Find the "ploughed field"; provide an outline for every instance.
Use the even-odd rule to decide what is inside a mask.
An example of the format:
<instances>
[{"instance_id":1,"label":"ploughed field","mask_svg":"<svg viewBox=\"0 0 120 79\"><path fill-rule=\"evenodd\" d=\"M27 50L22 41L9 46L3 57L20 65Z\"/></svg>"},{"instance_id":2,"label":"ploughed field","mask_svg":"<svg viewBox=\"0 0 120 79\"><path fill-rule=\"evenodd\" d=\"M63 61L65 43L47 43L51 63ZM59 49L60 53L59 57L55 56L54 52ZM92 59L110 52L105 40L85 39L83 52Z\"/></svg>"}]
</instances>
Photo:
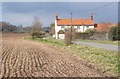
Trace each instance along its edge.
<instances>
[{"instance_id":1,"label":"ploughed field","mask_svg":"<svg viewBox=\"0 0 120 79\"><path fill-rule=\"evenodd\" d=\"M32 79L35 77L104 77L109 75L107 74L106 74L94 68L89 64L80 59L79 57L74 55L74 54L68 52L64 52L61 50L55 48L51 45L46 43L30 41L28 40L24 40L24 37L28 35L22 34L3 34L2 37L2 55L1 53L2 60L2 67L1 65L2 69L2 77L8 77L6 78L13 77L17 77L15 78L23 77L32 78Z\"/></svg>"}]
</instances>

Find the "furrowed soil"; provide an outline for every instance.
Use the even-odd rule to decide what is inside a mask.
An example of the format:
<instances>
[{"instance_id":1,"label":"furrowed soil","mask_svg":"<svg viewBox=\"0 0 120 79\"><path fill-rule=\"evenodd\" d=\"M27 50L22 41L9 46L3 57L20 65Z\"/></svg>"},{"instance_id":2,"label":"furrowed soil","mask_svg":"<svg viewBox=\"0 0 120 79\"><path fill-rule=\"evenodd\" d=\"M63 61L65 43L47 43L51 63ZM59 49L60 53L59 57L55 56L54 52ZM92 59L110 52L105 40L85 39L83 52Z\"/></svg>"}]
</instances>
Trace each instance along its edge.
<instances>
[{"instance_id":1,"label":"furrowed soil","mask_svg":"<svg viewBox=\"0 0 120 79\"><path fill-rule=\"evenodd\" d=\"M109 75L100 71L99 71L95 68L94 68L89 64L80 59L79 57L69 52L64 52L56 48L55 48L51 45L46 43L30 41L28 40L24 40L24 37L29 36L25 34L3 34L2 37L2 55L1 53L2 61L2 65L1 63L2 71L2 75L0 75L4 78L16 77L17 78L21 77L32 78L32 79L35 77L104 77L109 76Z\"/></svg>"}]
</instances>

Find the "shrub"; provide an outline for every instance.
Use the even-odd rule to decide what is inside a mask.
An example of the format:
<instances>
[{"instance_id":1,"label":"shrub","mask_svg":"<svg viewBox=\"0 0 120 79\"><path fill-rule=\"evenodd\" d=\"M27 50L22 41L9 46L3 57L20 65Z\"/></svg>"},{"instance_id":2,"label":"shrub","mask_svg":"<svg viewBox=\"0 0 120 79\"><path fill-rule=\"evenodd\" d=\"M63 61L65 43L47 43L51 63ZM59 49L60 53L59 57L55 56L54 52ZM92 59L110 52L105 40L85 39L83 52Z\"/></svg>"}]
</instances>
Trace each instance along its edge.
<instances>
[{"instance_id":1,"label":"shrub","mask_svg":"<svg viewBox=\"0 0 120 79\"><path fill-rule=\"evenodd\" d=\"M86 32L87 33L91 36L95 35L96 33L97 35L97 31L94 29L87 29Z\"/></svg>"},{"instance_id":2,"label":"shrub","mask_svg":"<svg viewBox=\"0 0 120 79\"><path fill-rule=\"evenodd\" d=\"M75 40L77 37L77 33L79 33L75 31L75 28L72 33L72 40Z\"/></svg>"},{"instance_id":3,"label":"shrub","mask_svg":"<svg viewBox=\"0 0 120 79\"><path fill-rule=\"evenodd\" d=\"M44 33L37 32L33 32L31 35L33 39L36 38L40 38L44 37Z\"/></svg>"},{"instance_id":4,"label":"shrub","mask_svg":"<svg viewBox=\"0 0 120 79\"><path fill-rule=\"evenodd\" d=\"M109 32L108 35L109 40L113 40L112 41L116 40L120 40L120 26L115 26L117 27L111 27Z\"/></svg>"},{"instance_id":5,"label":"shrub","mask_svg":"<svg viewBox=\"0 0 120 79\"><path fill-rule=\"evenodd\" d=\"M96 34L92 36L90 36L90 40L96 40L100 41L101 39L101 41L106 40L108 39L106 35L107 34L102 33L104 34L101 33L97 33L99 34Z\"/></svg>"},{"instance_id":6,"label":"shrub","mask_svg":"<svg viewBox=\"0 0 120 79\"><path fill-rule=\"evenodd\" d=\"M90 35L89 37L89 33L83 33L79 32L81 33L76 33L76 39L89 39Z\"/></svg>"},{"instance_id":7,"label":"shrub","mask_svg":"<svg viewBox=\"0 0 120 79\"><path fill-rule=\"evenodd\" d=\"M59 34L63 34L66 33L62 30L61 30L57 33Z\"/></svg>"},{"instance_id":8,"label":"shrub","mask_svg":"<svg viewBox=\"0 0 120 79\"><path fill-rule=\"evenodd\" d=\"M55 23L51 23L53 24L50 24L50 30L51 32L50 31L51 35L54 35L55 33Z\"/></svg>"},{"instance_id":9,"label":"shrub","mask_svg":"<svg viewBox=\"0 0 120 79\"><path fill-rule=\"evenodd\" d=\"M118 26L116 30L116 40L120 40L120 26Z\"/></svg>"}]
</instances>

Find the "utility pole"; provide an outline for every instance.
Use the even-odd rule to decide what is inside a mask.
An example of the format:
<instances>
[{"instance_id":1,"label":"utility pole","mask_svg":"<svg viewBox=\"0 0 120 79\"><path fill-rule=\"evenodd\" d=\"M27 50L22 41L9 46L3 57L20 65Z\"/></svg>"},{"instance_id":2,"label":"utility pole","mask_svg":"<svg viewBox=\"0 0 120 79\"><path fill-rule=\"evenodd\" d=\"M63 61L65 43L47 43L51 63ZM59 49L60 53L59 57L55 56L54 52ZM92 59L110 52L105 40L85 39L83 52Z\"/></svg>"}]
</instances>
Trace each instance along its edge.
<instances>
[{"instance_id":1,"label":"utility pole","mask_svg":"<svg viewBox=\"0 0 120 79\"><path fill-rule=\"evenodd\" d=\"M83 30L84 33L84 22L82 22Z\"/></svg>"},{"instance_id":2,"label":"utility pole","mask_svg":"<svg viewBox=\"0 0 120 79\"><path fill-rule=\"evenodd\" d=\"M70 36L72 42L72 35L73 37L72 32L72 12L71 15L71 38Z\"/></svg>"}]
</instances>

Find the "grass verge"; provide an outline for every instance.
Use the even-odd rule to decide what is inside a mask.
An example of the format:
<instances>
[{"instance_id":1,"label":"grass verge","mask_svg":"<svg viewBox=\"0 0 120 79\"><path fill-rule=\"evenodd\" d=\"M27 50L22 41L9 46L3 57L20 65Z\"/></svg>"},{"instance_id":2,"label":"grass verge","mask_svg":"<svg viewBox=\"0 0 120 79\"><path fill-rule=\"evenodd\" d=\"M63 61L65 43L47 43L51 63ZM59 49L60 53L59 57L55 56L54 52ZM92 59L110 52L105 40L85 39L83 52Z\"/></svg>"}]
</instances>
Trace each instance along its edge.
<instances>
[{"instance_id":1,"label":"grass verge","mask_svg":"<svg viewBox=\"0 0 120 79\"><path fill-rule=\"evenodd\" d=\"M120 41L101 41L89 40L77 40L75 41L80 41L89 42L96 43L107 44L116 45L120 45Z\"/></svg>"},{"instance_id":2,"label":"grass verge","mask_svg":"<svg viewBox=\"0 0 120 79\"><path fill-rule=\"evenodd\" d=\"M118 71L118 52L114 51L112 51L104 49L92 47L84 46L86 45L76 44L72 44L69 46L65 46L63 41L59 41L54 39L45 39L39 38L31 39L33 38L28 38L26 39L36 41L48 43L53 45L54 47L58 48L63 51L72 52L76 54L82 59L88 62L89 62L100 70L103 70L101 71L109 73L113 75L118 75L118 74L120 71Z\"/></svg>"}]
</instances>

